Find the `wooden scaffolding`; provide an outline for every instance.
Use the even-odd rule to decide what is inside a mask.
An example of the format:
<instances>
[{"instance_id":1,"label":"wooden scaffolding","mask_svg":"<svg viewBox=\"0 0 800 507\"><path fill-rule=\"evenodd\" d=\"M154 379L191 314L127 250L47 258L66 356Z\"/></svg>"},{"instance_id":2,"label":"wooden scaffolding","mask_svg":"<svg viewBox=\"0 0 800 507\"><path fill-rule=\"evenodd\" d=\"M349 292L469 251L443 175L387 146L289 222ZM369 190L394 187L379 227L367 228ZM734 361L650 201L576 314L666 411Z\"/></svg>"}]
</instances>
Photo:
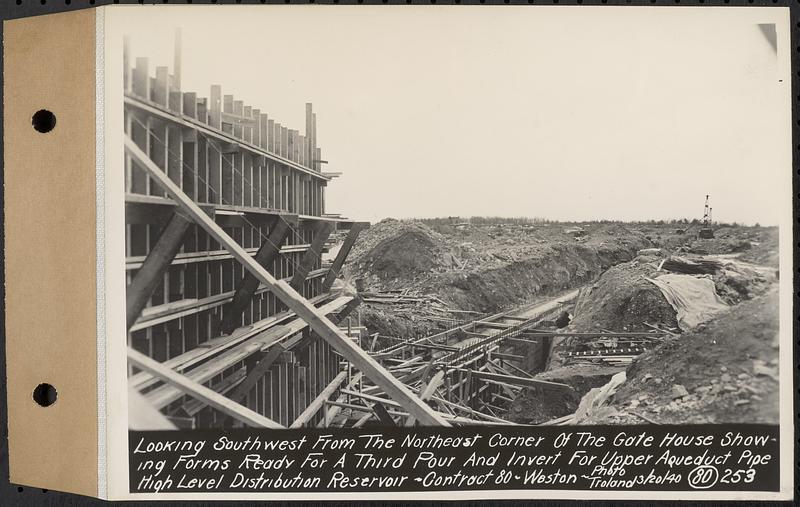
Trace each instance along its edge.
<instances>
[{"instance_id":1,"label":"wooden scaffolding","mask_svg":"<svg viewBox=\"0 0 800 507\"><path fill-rule=\"evenodd\" d=\"M316 134L316 114L307 103L305 133L280 124L275 119L212 86L209 99L181 90L179 38L173 70L158 66L152 75L146 57L131 62L127 39L124 53L127 319L129 355L129 385L179 427L223 427L229 424L281 427L317 424L323 402L344 380L345 361L384 386L399 402L432 424L439 422L433 412L350 340L334 325L360 302L356 297L332 295L331 288L358 234L367 224L325 214L325 188L334 175L321 172L321 153ZM323 264L322 256L334 231L345 239L333 262Z\"/></svg>"}]
</instances>

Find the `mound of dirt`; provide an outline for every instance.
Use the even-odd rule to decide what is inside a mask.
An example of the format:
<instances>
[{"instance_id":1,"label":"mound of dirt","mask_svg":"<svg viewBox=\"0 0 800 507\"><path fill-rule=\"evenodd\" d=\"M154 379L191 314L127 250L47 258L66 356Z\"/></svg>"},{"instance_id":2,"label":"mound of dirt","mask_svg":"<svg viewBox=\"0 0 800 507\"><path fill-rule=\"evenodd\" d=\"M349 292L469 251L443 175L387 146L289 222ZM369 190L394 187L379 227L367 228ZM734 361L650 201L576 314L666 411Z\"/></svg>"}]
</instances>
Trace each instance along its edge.
<instances>
[{"instance_id":1,"label":"mound of dirt","mask_svg":"<svg viewBox=\"0 0 800 507\"><path fill-rule=\"evenodd\" d=\"M622 331L649 331L653 328L646 324L668 329L677 327L676 312L659 289L645 278L655 279L667 273L666 269L658 269L659 265L669 266L656 256L640 256L631 262L618 264L604 272L597 282L582 293L569 329L573 331L584 331L589 332L599 330ZM773 270L731 259L723 258L710 262L714 267L712 277L717 294L729 305L734 305L762 294L770 288L777 279Z\"/></svg>"},{"instance_id":2,"label":"mound of dirt","mask_svg":"<svg viewBox=\"0 0 800 507\"><path fill-rule=\"evenodd\" d=\"M355 245L349 257L349 269L357 273L373 278L377 278L377 282L387 282L393 280L412 280L420 276L451 265L453 257L443 237L420 222L386 219L371 227L363 234Z\"/></svg>"},{"instance_id":3,"label":"mound of dirt","mask_svg":"<svg viewBox=\"0 0 800 507\"><path fill-rule=\"evenodd\" d=\"M596 283L583 293L576 308L575 317L570 326L570 331L589 332L600 330L621 331L648 331L652 330L645 323L662 327L672 328L677 327L676 312L670 305L657 287L644 278L653 276L656 272L657 264L649 262L647 258L640 257L635 261L614 266L607 270Z\"/></svg>"},{"instance_id":4,"label":"mound of dirt","mask_svg":"<svg viewBox=\"0 0 800 507\"><path fill-rule=\"evenodd\" d=\"M744 300L748 300L765 293L777 279L777 270L743 262L738 259L724 259L720 270L714 273L713 278L718 293L723 300L730 305L738 304Z\"/></svg>"},{"instance_id":5,"label":"mound of dirt","mask_svg":"<svg viewBox=\"0 0 800 507\"><path fill-rule=\"evenodd\" d=\"M648 419L661 423L777 423L779 411L778 393L778 289L775 287L766 294L738 305L715 319L640 356L627 370L627 380L617 392L611 405L617 409L617 414L596 423L620 423L641 424Z\"/></svg>"},{"instance_id":6,"label":"mound of dirt","mask_svg":"<svg viewBox=\"0 0 800 507\"><path fill-rule=\"evenodd\" d=\"M770 289L777 280L771 268L764 268L728 258L705 261L699 257L663 264L658 256L639 256L634 261L619 264L607 270L594 285L583 290L575 310L575 317L564 331L585 332L609 331L614 332L650 332L654 327L679 333L680 329L689 328L714 317L715 313L726 310L724 304L731 306L758 296ZM687 305L678 312L658 286L650 281L678 277L693 277L688 274L672 274L658 266L681 266L693 260L709 267L713 274L695 276L710 277L714 293L699 293L689 292L677 297ZM607 346L605 338L554 337L546 371L563 369L570 362L566 353L600 350ZM585 366L583 375L603 379L608 372L595 371L596 366ZM580 382L566 375L563 381L577 389ZM711 301L719 302L718 311L712 311ZM678 289L675 281L666 283L673 286L673 291ZM698 284L687 284L692 287Z\"/></svg>"},{"instance_id":7,"label":"mound of dirt","mask_svg":"<svg viewBox=\"0 0 800 507\"><path fill-rule=\"evenodd\" d=\"M774 267L778 266L778 227L746 226L733 225L714 228L714 238L703 239L698 237L699 224L684 226L677 224L669 226L651 226L642 229L651 240L658 246L672 253L692 253L702 255L713 255L734 256L738 259L760 265Z\"/></svg>"},{"instance_id":8,"label":"mound of dirt","mask_svg":"<svg viewBox=\"0 0 800 507\"><path fill-rule=\"evenodd\" d=\"M740 260L759 265L777 268L779 265L779 236L777 227L769 227L754 233L750 239L752 248L737 257Z\"/></svg>"}]
</instances>

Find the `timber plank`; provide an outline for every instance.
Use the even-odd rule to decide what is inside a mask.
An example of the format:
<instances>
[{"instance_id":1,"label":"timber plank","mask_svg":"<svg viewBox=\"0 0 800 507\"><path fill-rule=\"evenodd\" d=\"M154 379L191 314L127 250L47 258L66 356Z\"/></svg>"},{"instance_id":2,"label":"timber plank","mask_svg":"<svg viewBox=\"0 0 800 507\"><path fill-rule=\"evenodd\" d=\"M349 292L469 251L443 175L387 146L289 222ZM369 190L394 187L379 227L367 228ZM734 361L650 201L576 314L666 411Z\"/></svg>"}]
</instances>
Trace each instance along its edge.
<instances>
[{"instance_id":1,"label":"timber plank","mask_svg":"<svg viewBox=\"0 0 800 507\"><path fill-rule=\"evenodd\" d=\"M250 426L278 429L283 427L274 421L230 400L224 396L165 367L156 361L139 352L128 348L128 360L137 367L161 378L166 382L195 398L205 402L212 407L237 419Z\"/></svg>"}]
</instances>

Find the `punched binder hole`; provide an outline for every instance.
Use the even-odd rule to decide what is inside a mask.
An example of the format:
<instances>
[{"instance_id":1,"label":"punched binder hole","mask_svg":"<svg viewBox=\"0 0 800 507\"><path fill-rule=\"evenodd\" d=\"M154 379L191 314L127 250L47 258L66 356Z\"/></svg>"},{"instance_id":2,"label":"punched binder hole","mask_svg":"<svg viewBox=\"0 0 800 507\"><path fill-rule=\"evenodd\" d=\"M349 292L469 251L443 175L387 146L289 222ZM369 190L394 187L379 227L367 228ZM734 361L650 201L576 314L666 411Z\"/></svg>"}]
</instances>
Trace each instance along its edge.
<instances>
[{"instance_id":1,"label":"punched binder hole","mask_svg":"<svg viewBox=\"0 0 800 507\"><path fill-rule=\"evenodd\" d=\"M35 130L42 133L46 133L52 130L55 126L56 122L56 118L54 114L48 110L42 109L35 113L32 118L32 124Z\"/></svg>"},{"instance_id":2,"label":"punched binder hole","mask_svg":"<svg viewBox=\"0 0 800 507\"><path fill-rule=\"evenodd\" d=\"M41 383L33 390L33 398L36 403L43 407L47 407L55 403L57 398L57 391L52 385L45 383Z\"/></svg>"}]
</instances>

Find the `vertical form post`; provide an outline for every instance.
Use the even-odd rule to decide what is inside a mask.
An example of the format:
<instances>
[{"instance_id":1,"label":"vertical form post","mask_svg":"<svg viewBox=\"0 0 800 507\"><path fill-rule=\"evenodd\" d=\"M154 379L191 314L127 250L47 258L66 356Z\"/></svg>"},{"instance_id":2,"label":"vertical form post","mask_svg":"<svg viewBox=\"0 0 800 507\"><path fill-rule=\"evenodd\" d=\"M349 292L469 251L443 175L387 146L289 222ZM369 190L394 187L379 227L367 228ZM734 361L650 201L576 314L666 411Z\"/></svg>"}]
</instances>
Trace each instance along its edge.
<instances>
[{"instance_id":1,"label":"vertical form post","mask_svg":"<svg viewBox=\"0 0 800 507\"><path fill-rule=\"evenodd\" d=\"M125 92L131 92L131 80L130 49L130 38L127 34L123 38L123 74L124 88Z\"/></svg>"},{"instance_id":2,"label":"vertical form post","mask_svg":"<svg viewBox=\"0 0 800 507\"><path fill-rule=\"evenodd\" d=\"M132 91L134 94L147 100L151 99L150 97L149 59L145 57L138 57L136 60L136 66L132 74Z\"/></svg>"},{"instance_id":3,"label":"vertical form post","mask_svg":"<svg viewBox=\"0 0 800 507\"><path fill-rule=\"evenodd\" d=\"M243 137L246 142L256 144L253 140L253 124L249 123L245 123L243 126ZM253 118L251 106L244 106L243 111L243 116L249 120Z\"/></svg>"},{"instance_id":4,"label":"vertical form post","mask_svg":"<svg viewBox=\"0 0 800 507\"><path fill-rule=\"evenodd\" d=\"M313 160L313 147L314 143L313 122L314 120L312 103L305 103L306 112L305 122L306 124L305 129L306 139L307 141L305 157L307 167L314 169Z\"/></svg>"},{"instance_id":5,"label":"vertical form post","mask_svg":"<svg viewBox=\"0 0 800 507\"><path fill-rule=\"evenodd\" d=\"M181 89L181 72L182 50L182 31L179 26L175 31L174 53L173 78L174 87L177 91Z\"/></svg>"},{"instance_id":6,"label":"vertical form post","mask_svg":"<svg viewBox=\"0 0 800 507\"><path fill-rule=\"evenodd\" d=\"M288 159L290 158L289 153L289 128L282 126L281 129L281 154L284 158Z\"/></svg>"},{"instance_id":7,"label":"vertical form post","mask_svg":"<svg viewBox=\"0 0 800 507\"><path fill-rule=\"evenodd\" d=\"M152 101L162 106L166 107L168 103L168 68L165 66L158 66L156 69L156 76L155 87L153 91Z\"/></svg>"},{"instance_id":8,"label":"vertical form post","mask_svg":"<svg viewBox=\"0 0 800 507\"><path fill-rule=\"evenodd\" d=\"M254 121L254 125L252 129L250 142L257 146L261 147L262 117L261 113L259 109L252 109L252 117Z\"/></svg>"},{"instance_id":9,"label":"vertical form post","mask_svg":"<svg viewBox=\"0 0 800 507\"><path fill-rule=\"evenodd\" d=\"M233 100L233 108L231 112L238 118L244 117L244 105L242 100ZM233 124L233 133L235 138L244 139L244 128L243 124L239 123L239 120L237 118L237 122ZM230 99L233 99L232 95ZM226 103L227 106L227 100Z\"/></svg>"},{"instance_id":10,"label":"vertical form post","mask_svg":"<svg viewBox=\"0 0 800 507\"><path fill-rule=\"evenodd\" d=\"M267 114L259 112L259 145L263 150L269 151L269 119Z\"/></svg>"},{"instance_id":11,"label":"vertical form post","mask_svg":"<svg viewBox=\"0 0 800 507\"><path fill-rule=\"evenodd\" d=\"M314 160L318 158L317 149L317 127L316 114L312 112L312 122L311 127L312 145L310 151L311 158L312 162L312 169L319 171L322 169L316 161Z\"/></svg>"},{"instance_id":12,"label":"vertical form post","mask_svg":"<svg viewBox=\"0 0 800 507\"><path fill-rule=\"evenodd\" d=\"M330 236L333 230L333 224L329 222L319 222L314 230L314 237L309 248L305 253L290 282L290 286L302 294L307 276L316 263L320 256L325 243Z\"/></svg>"},{"instance_id":13,"label":"vertical form post","mask_svg":"<svg viewBox=\"0 0 800 507\"><path fill-rule=\"evenodd\" d=\"M212 85L210 94L209 115L209 125L213 128L220 129L221 121L222 96L221 87L220 85Z\"/></svg>"},{"instance_id":14,"label":"vertical form post","mask_svg":"<svg viewBox=\"0 0 800 507\"><path fill-rule=\"evenodd\" d=\"M274 152L274 127L275 123L273 119L269 119L266 114L264 115L267 124L266 131L266 144L261 145L269 152Z\"/></svg>"},{"instance_id":15,"label":"vertical form post","mask_svg":"<svg viewBox=\"0 0 800 507\"><path fill-rule=\"evenodd\" d=\"M183 106L182 108L183 114L192 118L198 118L202 119L198 113L197 108L197 97L195 92L187 92L183 94Z\"/></svg>"},{"instance_id":16,"label":"vertical form post","mask_svg":"<svg viewBox=\"0 0 800 507\"><path fill-rule=\"evenodd\" d=\"M299 139L299 156L298 163L305 167L306 165L306 148L307 138L300 134Z\"/></svg>"}]
</instances>

